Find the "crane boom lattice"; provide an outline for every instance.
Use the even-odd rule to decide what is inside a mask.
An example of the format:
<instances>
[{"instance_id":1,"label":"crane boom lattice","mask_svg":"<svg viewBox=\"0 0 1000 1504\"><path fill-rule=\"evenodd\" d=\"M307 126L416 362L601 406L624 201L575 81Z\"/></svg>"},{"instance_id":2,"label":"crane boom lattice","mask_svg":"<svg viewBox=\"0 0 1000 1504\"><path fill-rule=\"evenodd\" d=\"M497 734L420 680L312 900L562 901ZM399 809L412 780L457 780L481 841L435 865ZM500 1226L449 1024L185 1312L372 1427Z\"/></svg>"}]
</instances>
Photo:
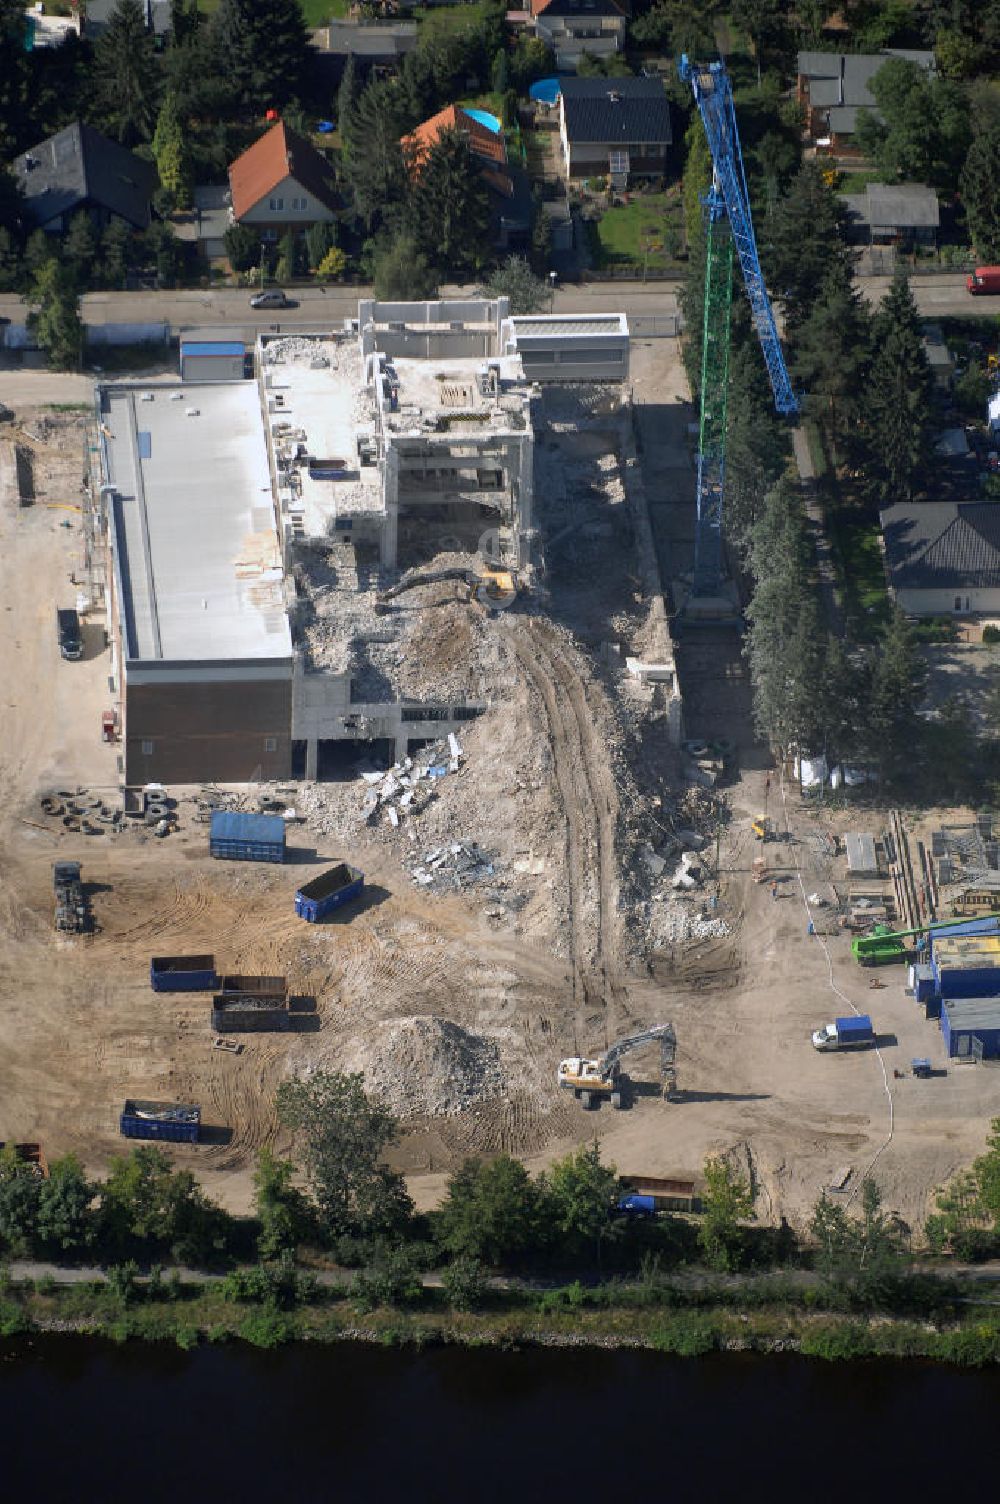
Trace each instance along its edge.
<instances>
[{"instance_id":1,"label":"crane boom lattice","mask_svg":"<svg viewBox=\"0 0 1000 1504\"><path fill-rule=\"evenodd\" d=\"M701 409L699 433L697 519L694 583L694 596L711 596L717 594L722 576L721 536L724 499L728 358L733 253L739 261L745 288L778 413L785 415L797 414L799 405L791 384L758 255L730 80L722 61L700 66L683 55L678 63L681 79L690 83L703 124L713 164L713 186L706 198L706 267L703 333Z\"/></svg>"}]
</instances>

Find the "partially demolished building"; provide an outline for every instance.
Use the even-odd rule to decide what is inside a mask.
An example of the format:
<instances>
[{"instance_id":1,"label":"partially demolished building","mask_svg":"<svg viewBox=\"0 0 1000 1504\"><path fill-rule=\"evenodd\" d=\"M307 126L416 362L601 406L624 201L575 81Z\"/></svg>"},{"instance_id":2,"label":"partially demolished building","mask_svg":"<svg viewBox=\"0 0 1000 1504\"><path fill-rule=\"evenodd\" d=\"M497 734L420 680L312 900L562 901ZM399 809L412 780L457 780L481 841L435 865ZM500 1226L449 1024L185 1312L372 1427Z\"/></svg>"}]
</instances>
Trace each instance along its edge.
<instances>
[{"instance_id":1,"label":"partially demolished building","mask_svg":"<svg viewBox=\"0 0 1000 1504\"><path fill-rule=\"evenodd\" d=\"M389 756L404 757L410 743L445 736L486 707L470 695L435 693L433 663L425 664L418 693L407 693L405 625L381 597L432 564L470 587L491 570L529 590L539 563L534 511L535 434L540 420L540 386L526 378L504 299L414 304L359 303L359 317L332 331L262 334L256 343L256 381L98 388L103 524L109 552L108 627L113 647L112 688L118 697L126 783L317 777L330 745L381 743ZM607 315L592 332L587 319L546 319L532 331L534 364L542 341L550 337L565 370L598 372L593 352L608 347ZM627 372L627 329L616 319L615 370Z\"/></svg>"}]
</instances>

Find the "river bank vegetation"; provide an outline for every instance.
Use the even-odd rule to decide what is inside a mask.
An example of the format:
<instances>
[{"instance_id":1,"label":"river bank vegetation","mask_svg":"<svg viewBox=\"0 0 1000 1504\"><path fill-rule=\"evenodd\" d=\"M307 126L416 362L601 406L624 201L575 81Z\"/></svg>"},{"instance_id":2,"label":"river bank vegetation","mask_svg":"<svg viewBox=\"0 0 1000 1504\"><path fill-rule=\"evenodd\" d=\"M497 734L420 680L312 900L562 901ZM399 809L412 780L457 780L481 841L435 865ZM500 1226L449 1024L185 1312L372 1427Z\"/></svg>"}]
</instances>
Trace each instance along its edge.
<instances>
[{"instance_id":1,"label":"river bank vegetation","mask_svg":"<svg viewBox=\"0 0 1000 1504\"><path fill-rule=\"evenodd\" d=\"M46 1177L8 1148L0 1153L0 1337L28 1331L68 1331L180 1343L240 1339L265 1347L288 1341L359 1339L414 1343L639 1345L690 1355L715 1350L795 1351L828 1358L893 1354L981 1364L1000 1360L1000 1302L989 1299L990 1286L958 1260L986 1260L1000 1250L1000 1119L993 1122L984 1154L937 1195L937 1208L920 1237L884 1206L875 1178L865 1178L852 1196L820 1195L806 1230L755 1223L756 1186L734 1155L707 1160L699 1215L656 1212L647 1201L634 1202L596 1143L579 1147L538 1177L512 1156L467 1161L452 1174L444 1201L433 1213L416 1214L403 1179L385 1160L399 1129L391 1114L365 1094L363 1077L319 1074L281 1086L277 1107L296 1149L292 1160L262 1150L255 1174L255 1215L235 1218L210 1201L188 1169L177 1169L162 1147L146 1143L112 1159L105 1179L92 1181L72 1155L53 1161Z\"/></svg>"}]
</instances>

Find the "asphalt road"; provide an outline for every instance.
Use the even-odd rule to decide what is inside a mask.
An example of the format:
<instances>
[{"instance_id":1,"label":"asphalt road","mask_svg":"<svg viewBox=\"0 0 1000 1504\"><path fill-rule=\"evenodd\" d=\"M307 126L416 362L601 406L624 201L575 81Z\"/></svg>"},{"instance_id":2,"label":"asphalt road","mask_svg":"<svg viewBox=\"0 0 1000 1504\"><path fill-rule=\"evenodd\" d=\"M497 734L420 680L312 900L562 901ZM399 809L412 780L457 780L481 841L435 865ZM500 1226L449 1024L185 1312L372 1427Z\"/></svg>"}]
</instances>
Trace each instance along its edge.
<instances>
[{"instance_id":1,"label":"asphalt road","mask_svg":"<svg viewBox=\"0 0 1000 1504\"><path fill-rule=\"evenodd\" d=\"M179 291L107 292L88 294L82 302L87 324L127 322L169 322L173 333L191 326L225 327L250 332L274 327L322 327L356 315L358 299L371 291L361 287L296 289L297 308L285 310L254 311L249 306L250 293L245 288ZM675 311L679 282L644 283L596 283L560 288L554 296L555 313L624 311L630 314ZM1000 312L1000 299L971 297L966 291L964 274L913 277L911 284L919 311L927 317ZM0 295L0 317L18 323L24 322L25 308L18 296ZM888 289L890 278L861 278L860 285L868 301L877 302ZM442 288L443 296L469 296L470 288Z\"/></svg>"},{"instance_id":2,"label":"asphalt road","mask_svg":"<svg viewBox=\"0 0 1000 1504\"><path fill-rule=\"evenodd\" d=\"M249 291L242 289L223 289L176 291L105 292L88 294L83 298L83 315L88 324L169 322L173 333L186 327L205 326L251 331L271 329L276 323L283 327L322 327L357 315L358 299L371 293L365 287L297 288L294 294L298 307L282 310L252 310ZM674 311L678 284L661 282L644 285L591 284L558 290L555 296L555 312ZM0 318L23 324L26 312L22 299L10 294L0 296ZM442 289L442 296L469 296L472 288L449 287Z\"/></svg>"}]
</instances>

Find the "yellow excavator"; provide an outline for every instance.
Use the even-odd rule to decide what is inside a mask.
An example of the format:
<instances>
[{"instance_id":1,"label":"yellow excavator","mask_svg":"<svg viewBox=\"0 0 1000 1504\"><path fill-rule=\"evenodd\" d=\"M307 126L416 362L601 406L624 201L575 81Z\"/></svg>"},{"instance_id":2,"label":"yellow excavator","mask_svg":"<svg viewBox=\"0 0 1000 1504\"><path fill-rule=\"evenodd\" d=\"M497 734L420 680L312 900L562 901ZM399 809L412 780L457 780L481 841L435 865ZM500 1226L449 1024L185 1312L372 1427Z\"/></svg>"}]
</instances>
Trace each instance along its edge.
<instances>
[{"instance_id":1,"label":"yellow excavator","mask_svg":"<svg viewBox=\"0 0 1000 1504\"><path fill-rule=\"evenodd\" d=\"M405 592L418 587L453 580L465 584L468 588L467 600L474 601L489 609L498 610L510 605L517 595L519 587L514 571L486 564L480 570L462 566L454 566L436 570L416 570L408 572L399 582L378 594L375 605L377 611L384 611L392 601Z\"/></svg>"},{"instance_id":2,"label":"yellow excavator","mask_svg":"<svg viewBox=\"0 0 1000 1504\"><path fill-rule=\"evenodd\" d=\"M669 1100L673 1099L676 1083L676 1037L672 1024L666 1023L644 1030L615 1042L598 1058L568 1057L559 1063L557 1077L559 1088L572 1091L586 1111L598 1106L602 1099L609 1099L613 1108L620 1109L627 1106L630 1099L630 1079L621 1072L620 1063L625 1055L651 1042L660 1041L660 1070L663 1095Z\"/></svg>"}]
</instances>

